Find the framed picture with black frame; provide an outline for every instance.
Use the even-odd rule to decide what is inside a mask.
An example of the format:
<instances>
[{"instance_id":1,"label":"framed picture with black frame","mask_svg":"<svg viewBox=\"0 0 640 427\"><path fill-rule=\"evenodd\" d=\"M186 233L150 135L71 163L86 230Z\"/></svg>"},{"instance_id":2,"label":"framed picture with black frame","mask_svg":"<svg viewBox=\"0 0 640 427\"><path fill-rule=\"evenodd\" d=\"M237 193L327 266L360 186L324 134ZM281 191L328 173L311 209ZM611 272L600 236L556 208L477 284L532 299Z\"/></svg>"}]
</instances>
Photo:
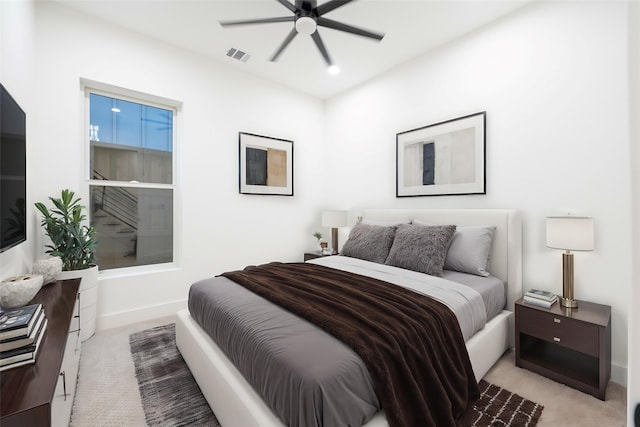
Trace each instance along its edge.
<instances>
[{"instance_id":1,"label":"framed picture with black frame","mask_svg":"<svg viewBox=\"0 0 640 427\"><path fill-rule=\"evenodd\" d=\"M243 132L239 132L239 192L243 194L276 195L293 196L293 141Z\"/></svg>"},{"instance_id":2,"label":"framed picture with black frame","mask_svg":"<svg viewBox=\"0 0 640 427\"><path fill-rule=\"evenodd\" d=\"M396 134L396 197L452 195L486 194L486 112L480 112L469 115L433 124Z\"/></svg>"}]
</instances>

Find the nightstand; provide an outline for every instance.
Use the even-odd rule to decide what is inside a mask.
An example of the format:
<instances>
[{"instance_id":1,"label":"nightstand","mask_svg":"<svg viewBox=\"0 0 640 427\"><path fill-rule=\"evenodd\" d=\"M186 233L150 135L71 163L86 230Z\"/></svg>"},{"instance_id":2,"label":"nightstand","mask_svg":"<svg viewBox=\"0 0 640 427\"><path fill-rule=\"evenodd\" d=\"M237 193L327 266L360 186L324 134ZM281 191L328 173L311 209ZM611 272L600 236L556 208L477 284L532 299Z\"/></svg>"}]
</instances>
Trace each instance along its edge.
<instances>
[{"instance_id":1,"label":"nightstand","mask_svg":"<svg viewBox=\"0 0 640 427\"><path fill-rule=\"evenodd\" d=\"M322 254L322 251L310 251L312 252L308 252L304 253L304 260L305 262L309 260L310 260L327 256L331 256L331 254L327 255L326 254Z\"/></svg>"},{"instance_id":2,"label":"nightstand","mask_svg":"<svg viewBox=\"0 0 640 427\"><path fill-rule=\"evenodd\" d=\"M579 301L577 309L564 308L558 302L548 309L524 303L522 298L515 303L516 365L532 371L604 400L607 385L611 372L611 306Z\"/></svg>"}]
</instances>

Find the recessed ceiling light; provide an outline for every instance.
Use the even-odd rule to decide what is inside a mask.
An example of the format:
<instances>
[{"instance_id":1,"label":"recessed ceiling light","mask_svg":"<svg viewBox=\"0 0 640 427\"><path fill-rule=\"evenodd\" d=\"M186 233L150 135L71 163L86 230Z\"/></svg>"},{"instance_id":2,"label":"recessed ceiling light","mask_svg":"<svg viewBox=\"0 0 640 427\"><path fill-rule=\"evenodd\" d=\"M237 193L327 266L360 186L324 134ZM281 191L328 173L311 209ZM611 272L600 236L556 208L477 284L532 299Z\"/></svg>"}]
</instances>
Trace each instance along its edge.
<instances>
[{"instance_id":1,"label":"recessed ceiling light","mask_svg":"<svg viewBox=\"0 0 640 427\"><path fill-rule=\"evenodd\" d=\"M328 67L328 70L329 74L335 75L339 73L340 72L340 68L339 67L335 65L332 65Z\"/></svg>"}]
</instances>

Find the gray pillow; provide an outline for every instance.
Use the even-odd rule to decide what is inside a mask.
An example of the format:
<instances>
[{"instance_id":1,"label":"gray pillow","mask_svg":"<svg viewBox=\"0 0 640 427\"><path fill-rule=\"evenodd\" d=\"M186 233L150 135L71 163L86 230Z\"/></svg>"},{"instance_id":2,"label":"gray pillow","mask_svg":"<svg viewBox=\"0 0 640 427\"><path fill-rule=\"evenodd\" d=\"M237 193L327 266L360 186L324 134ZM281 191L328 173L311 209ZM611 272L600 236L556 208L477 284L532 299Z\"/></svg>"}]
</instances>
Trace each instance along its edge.
<instances>
[{"instance_id":1,"label":"gray pillow","mask_svg":"<svg viewBox=\"0 0 640 427\"><path fill-rule=\"evenodd\" d=\"M495 230L496 226L465 226L463 227L458 227L450 244L445 261L444 268L448 270L453 270L485 277L490 275L486 268L490 258Z\"/></svg>"},{"instance_id":2,"label":"gray pillow","mask_svg":"<svg viewBox=\"0 0 640 427\"><path fill-rule=\"evenodd\" d=\"M455 225L424 226L420 225L398 225L393 243L385 264L420 272L435 276L442 277L444 263L448 248L456 229Z\"/></svg>"},{"instance_id":3,"label":"gray pillow","mask_svg":"<svg viewBox=\"0 0 640 427\"><path fill-rule=\"evenodd\" d=\"M396 227L392 226L389 227L359 223L356 224L349 234L348 239L342 247L341 255L352 257L383 264L385 262L394 239Z\"/></svg>"}]
</instances>

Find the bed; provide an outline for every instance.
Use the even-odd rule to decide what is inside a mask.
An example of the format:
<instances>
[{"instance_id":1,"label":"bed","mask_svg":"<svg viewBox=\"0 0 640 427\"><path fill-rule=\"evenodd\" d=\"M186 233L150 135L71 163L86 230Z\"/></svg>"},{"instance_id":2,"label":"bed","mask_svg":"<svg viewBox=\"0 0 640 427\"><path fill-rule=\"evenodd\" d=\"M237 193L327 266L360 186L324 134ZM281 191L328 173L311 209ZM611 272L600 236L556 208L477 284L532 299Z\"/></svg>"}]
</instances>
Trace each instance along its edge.
<instances>
[{"instance_id":1,"label":"bed","mask_svg":"<svg viewBox=\"0 0 640 427\"><path fill-rule=\"evenodd\" d=\"M500 310L478 331L472 331L473 336L465 336L466 346L476 380L482 378L489 369L508 347L513 345L513 304L522 295L521 274L521 225L518 213L513 210L365 210L364 215L365 222L384 224L395 223L454 224L459 227L495 225L491 256L486 269L506 285L504 309ZM216 343L209 336L187 309L178 313L176 325L176 339L178 347L206 398L222 425L263 426L283 426L283 424ZM371 427L388 425L384 413L379 411L363 425Z\"/></svg>"}]
</instances>

